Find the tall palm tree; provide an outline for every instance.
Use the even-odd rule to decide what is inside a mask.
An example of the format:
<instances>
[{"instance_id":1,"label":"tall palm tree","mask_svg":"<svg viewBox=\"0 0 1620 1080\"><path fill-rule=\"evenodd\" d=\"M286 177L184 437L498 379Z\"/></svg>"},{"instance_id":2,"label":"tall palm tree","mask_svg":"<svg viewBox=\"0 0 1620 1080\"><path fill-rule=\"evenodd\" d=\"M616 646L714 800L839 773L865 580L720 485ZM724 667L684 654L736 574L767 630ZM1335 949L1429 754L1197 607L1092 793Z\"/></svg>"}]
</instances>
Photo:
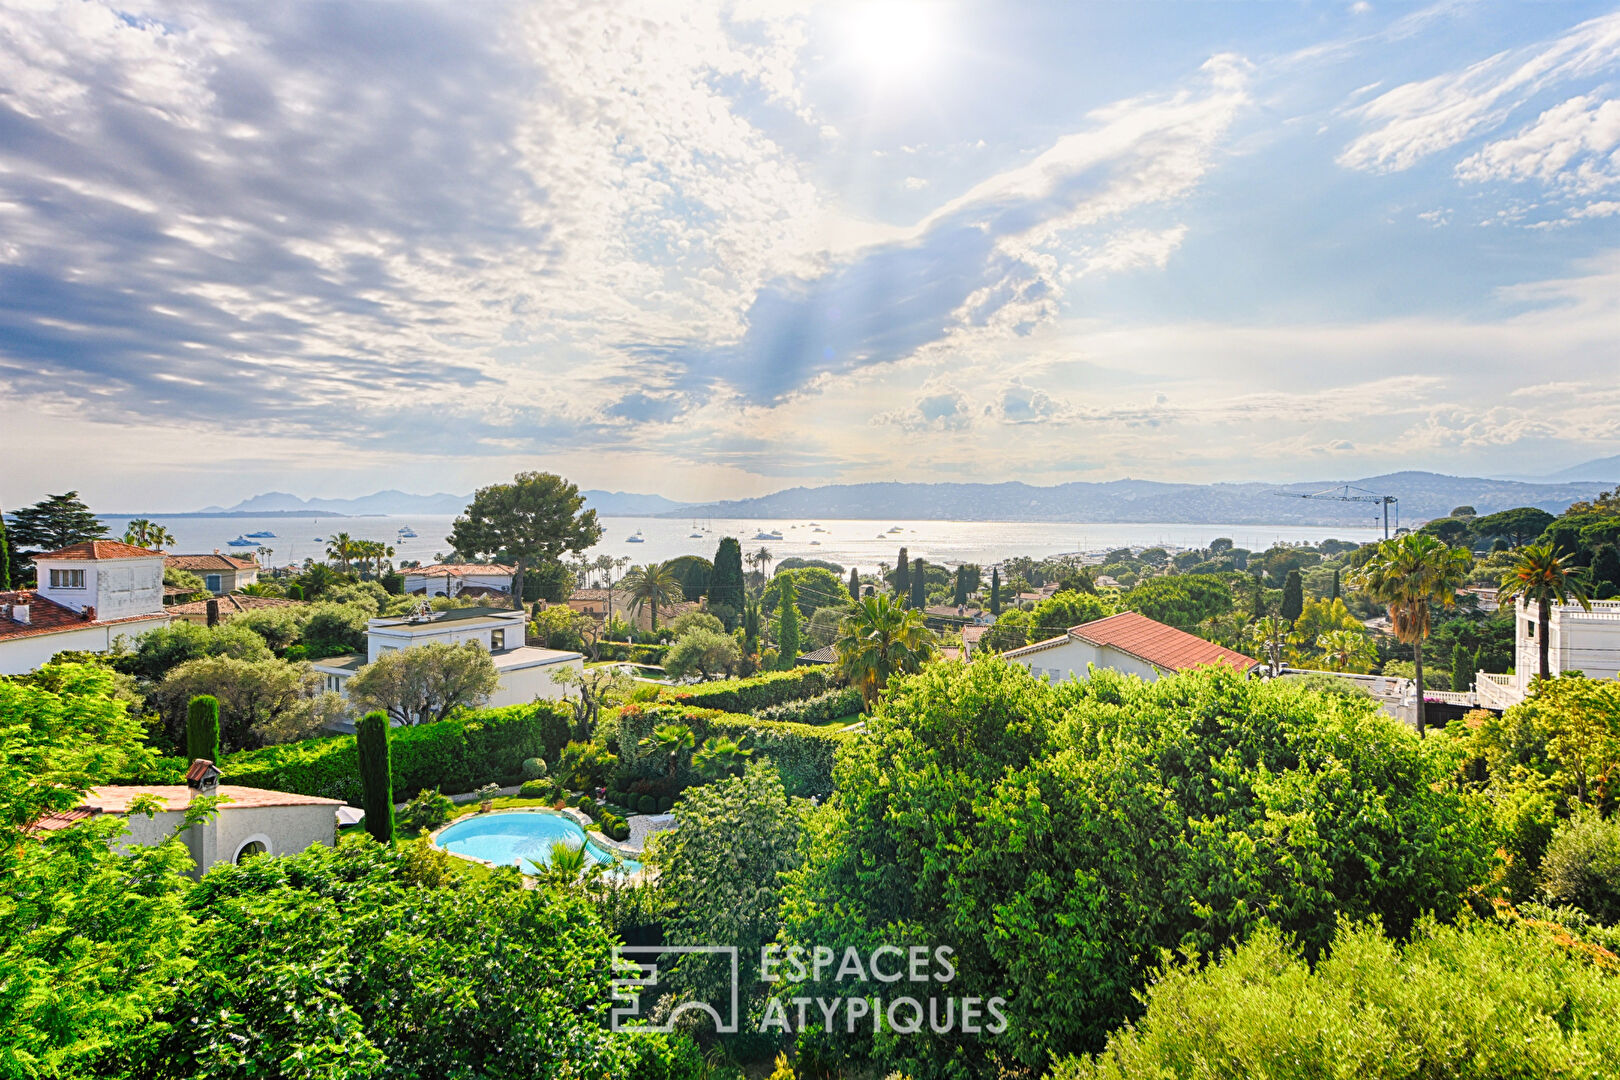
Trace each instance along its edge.
<instances>
[{"instance_id":1,"label":"tall palm tree","mask_svg":"<svg viewBox=\"0 0 1620 1080\"><path fill-rule=\"evenodd\" d=\"M176 541L172 533L161 525L148 519L136 518L128 523L124 537L124 542L139 547L157 550L172 546Z\"/></svg>"},{"instance_id":2,"label":"tall palm tree","mask_svg":"<svg viewBox=\"0 0 1620 1080\"><path fill-rule=\"evenodd\" d=\"M351 559L356 552L357 541L346 532L341 532L329 538L327 549L328 558L340 561L344 572L349 572L351 568Z\"/></svg>"},{"instance_id":3,"label":"tall palm tree","mask_svg":"<svg viewBox=\"0 0 1620 1080\"><path fill-rule=\"evenodd\" d=\"M1422 656L1423 643L1431 629L1432 608L1454 606L1458 590L1464 583L1473 558L1467 548L1451 548L1433 536L1416 533L1381 541L1372 557L1357 572L1352 583L1386 606L1396 638L1413 647L1416 703L1416 725L1420 737L1426 733Z\"/></svg>"},{"instance_id":4,"label":"tall palm tree","mask_svg":"<svg viewBox=\"0 0 1620 1080\"><path fill-rule=\"evenodd\" d=\"M748 556L749 564L764 576L764 569L773 561L774 556L770 549L763 546Z\"/></svg>"},{"instance_id":5,"label":"tall palm tree","mask_svg":"<svg viewBox=\"0 0 1620 1080\"><path fill-rule=\"evenodd\" d=\"M650 605L650 631L656 633L659 607L668 607L681 601L684 595L681 583L667 563L650 563L642 566L633 567L625 576L621 584L630 595L632 612L638 614L645 607Z\"/></svg>"},{"instance_id":6,"label":"tall palm tree","mask_svg":"<svg viewBox=\"0 0 1620 1080\"><path fill-rule=\"evenodd\" d=\"M882 593L864 599L840 625L840 635L835 644L841 670L850 681L860 689L867 708L873 705L893 675L914 672L934 656L935 648L932 632L927 629L922 612L903 609L891 595Z\"/></svg>"},{"instance_id":7,"label":"tall palm tree","mask_svg":"<svg viewBox=\"0 0 1620 1080\"><path fill-rule=\"evenodd\" d=\"M255 549L255 554L258 558L261 564L268 565L268 559L274 554L273 549L264 545L260 545Z\"/></svg>"},{"instance_id":8,"label":"tall palm tree","mask_svg":"<svg viewBox=\"0 0 1620 1080\"><path fill-rule=\"evenodd\" d=\"M1552 605L1575 601L1588 611L1591 607L1585 570L1569 565L1569 556L1559 556L1551 543L1530 545L1519 549L1515 562L1502 577L1497 599L1502 602L1522 597L1527 604L1534 602L1538 608L1539 678L1549 678L1549 625Z\"/></svg>"}]
</instances>

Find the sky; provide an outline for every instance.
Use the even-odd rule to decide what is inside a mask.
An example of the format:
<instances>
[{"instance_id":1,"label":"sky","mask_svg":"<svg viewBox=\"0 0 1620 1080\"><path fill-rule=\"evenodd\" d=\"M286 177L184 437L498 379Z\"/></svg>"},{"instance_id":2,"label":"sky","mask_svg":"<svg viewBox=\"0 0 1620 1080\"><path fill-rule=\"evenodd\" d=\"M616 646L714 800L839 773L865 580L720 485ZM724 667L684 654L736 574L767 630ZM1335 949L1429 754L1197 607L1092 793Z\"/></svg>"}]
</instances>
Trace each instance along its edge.
<instances>
[{"instance_id":1,"label":"sky","mask_svg":"<svg viewBox=\"0 0 1620 1080\"><path fill-rule=\"evenodd\" d=\"M469 490L531 468L561 473L583 486L710 500L803 484L871 481L1332 480L1406 469L1535 477L1620 449L1620 6L1582 3L983 3L952 0L253 4L0 0L0 507L71 488L108 509L187 510L276 489L306 496Z\"/></svg>"}]
</instances>

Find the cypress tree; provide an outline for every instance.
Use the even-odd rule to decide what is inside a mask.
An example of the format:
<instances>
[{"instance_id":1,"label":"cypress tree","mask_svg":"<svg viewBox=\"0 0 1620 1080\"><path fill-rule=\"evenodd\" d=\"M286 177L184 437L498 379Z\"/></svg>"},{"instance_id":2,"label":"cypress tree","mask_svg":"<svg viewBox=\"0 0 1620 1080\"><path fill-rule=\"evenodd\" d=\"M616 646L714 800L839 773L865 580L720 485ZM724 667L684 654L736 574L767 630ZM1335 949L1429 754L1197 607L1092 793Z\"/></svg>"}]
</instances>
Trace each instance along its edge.
<instances>
[{"instance_id":1,"label":"cypress tree","mask_svg":"<svg viewBox=\"0 0 1620 1080\"><path fill-rule=\"evenodd\" d=\"M893 586L895 594L903 598L907 596L910 590L910 572L906 547L900 547L893 579Z\"/></svg>"},{"instance_id":2,"label":"cypress tree","mask_svg":"<svg viewBox=\"0 0 1620 1080\"><path fill-rule=\"evenodd\" d=\"M719 543L713 565L709 588L709 599L712 604L722 605L725 610L720 613L728 631L735 630L746 599L742 554L739 541L732 537L724 537Z\"/></svg>"},{"instance_id":3,"label":"cypress tree","mask_svg":"<svg viewBox=\"0 0 1620 1080\"><path fill-rule=\"evenodd\" d=\"M1302 577L1298 569L1289 571L1285 581L1280 611L1281 618L1290 623L1298 619L1303 610L1303 594Z\"/></svg>"},{"instance_id":4,"label":"cypress tree","mask_svg":"<svg viewBox=\"0 0 1620 1080\"><path fill-rule=\"evenodd\" d=\"M367 833L383 844L393 844L394 816L390 751L390 728L387 715L379 710L362 716L355 727Z\"/></svg>"},{"instance_id":5,"label":"cypress tree","mask_svg":"<svg viewBox=\"0 0 1620 1080\"><path fill-rule=\"evenodd\" d=\"M1001 590L999 572L999 567L992 567L990 606L991 617L999 617L1001 610Z\"/></svg>"},{"instance_id":6,"label":"cypress tree","mask_svg":"<svg viewBox=\"0 0 1620 1080\"><path fill-rule=\"evenodd\" d=\"M1256 571L1251 575L1254 587L1254 596L1251 614L1251 620L1259 620L1265 616L1265 590L1260 572Z\"/></svg>"},{"instance_id":7,"label":"cypress tree","mask_svg":"<svg viewBox=\"0 0 1620 1080\"><path fill-rule=\"evenodd\" d=\"M779 598L777 643L778 651L778 667L782 670L792 670L800 651L800 632L796 590L791 579L785 577Z\"/></svg>"},{"instance_id":8,"label":"cypress tree","mask_svg":"<svg viewBox=\"0 0 1620 1080\"><path fill-rule=\"evenodd\" d=\"M1473 673L1483 670L1482 651L1482 647L1476 647L1471 656L1470 672Z\"/></svg>"},{"instance_id":9,"label":"cypress tree","mask_svg":"<svg viewBox=\"0 0 1620 1080\"><path fill-rule=\"evenodd\" d=\"M1340 570L1336 567L1333 572L1330 600L1339 599L1341 595Z\"/></svg>"},{"instance_id":10,"label":"cypress tree","mask_svg":"<svg viewBox=\"0 0 1620 1080\"><path fill-rule=\"evenodd\" d=\"M9 549L3 511L0 511L0 591L10 590L11 585Z\"/></svg>"},{"instance_id":11,"label":"cypress tree","mask_svg":"<svg viewBox=\"0 0 1620 1080\"><path fill-rule=\"evenodd\" d=\"M923 560L917 559L912 567L910 587L909 607L921 611L926 605L926 596L927 588L924 570L925 564Z\"/></svg>"},{"instance_id":12,"label":"cypress tree","mask_svg":"<svg viewBox=\"0 0 1620 1080\"><path fill-rule=\"evenodd\" d=\"M743 615L744 653L748 655L752 655L759 652L760 611L758 602L750 602L746 604Z\"/></svg>"},{"instance_id":13,"label":"cypress tree","mask_svg":"<svg viewBox=\"0 0 1620 1080\"><path fill-rule=\"evenodd\" d=\"M1468 667L1469 655L1461 641L1456 641L1453 647L1451 661L1452 673L1451 690L1461 692L1465 692L1470 688L1472 672Z\"/></svg>"},{"instance_id":14,"label":"cypress tree","mask_svg":"<svg viewBox=\"0 0 1620 1080\"><path fill-rule=\"evenodd\" d=\"M966 568L965 564L958 566L955 572L953 601L957 606L966 605L968 593Z\"/></svg>"},{"instance_id":15,"label":"cypress tree","mask_svg":"<svg viewBox=\"0 0 1620 1080\"><path fill-rule=\"evenodd\" d=\"M858 568L851 567L848 588L851 596L857 603L860 599L860 582Z\"/></svg>"},{"instance_id":16,"label":"cypress tree","mask_svg":"<svg viewBox=\"0 0 1620 1080\"><path fill-rule=\"evenodd\" d=\"M186 744L188 760L206 759L218 766L221 758L219 707L218 699L211 695L199 695L191 698L187 707Z\"/></svg>"}]
</instances>

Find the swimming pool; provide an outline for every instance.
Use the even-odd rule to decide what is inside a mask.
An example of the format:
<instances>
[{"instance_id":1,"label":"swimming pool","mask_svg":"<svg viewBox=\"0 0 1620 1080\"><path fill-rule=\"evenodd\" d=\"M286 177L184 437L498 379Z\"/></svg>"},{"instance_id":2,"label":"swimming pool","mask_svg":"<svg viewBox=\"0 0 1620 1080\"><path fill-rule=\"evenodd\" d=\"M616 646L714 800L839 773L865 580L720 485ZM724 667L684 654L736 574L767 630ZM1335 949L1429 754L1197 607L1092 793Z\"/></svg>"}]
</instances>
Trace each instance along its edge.
<instances>
[{"instance_id":1,"label":"swimming pool","mask_svg":"<svg viewBox=\"0 0 1620 1080\"><path fill-rule=\"evenodd\" d=\"M550 810L511 810L466 816L441 830L434 839L436 845L448 851L500 865L516 865L523 873L534 874L539 872L533 864L549 865L552 845L561 841L576 849L583 844L588 859L619 876L629 876L642 870L639 862L617 856L597 844L576 820Z\"/></svg>"}]
</instances>

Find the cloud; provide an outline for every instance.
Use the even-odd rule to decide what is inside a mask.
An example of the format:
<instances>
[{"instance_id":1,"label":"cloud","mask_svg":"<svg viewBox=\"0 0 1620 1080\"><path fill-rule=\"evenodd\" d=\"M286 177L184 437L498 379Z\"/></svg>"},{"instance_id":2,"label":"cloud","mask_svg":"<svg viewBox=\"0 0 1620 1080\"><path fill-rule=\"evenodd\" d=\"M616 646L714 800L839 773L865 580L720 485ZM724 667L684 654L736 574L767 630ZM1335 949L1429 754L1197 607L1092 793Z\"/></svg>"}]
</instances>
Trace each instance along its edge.
<instances>
[{"instance_id":1,"label":"cloud","mask_svg":"<svg viewBox=\"0 0 1620 1080\"><path fill-rule=\"evenodd\" d=\"M1452 73L1401 85L1347 111L1351 116L1376 127L1353 140L1336 159L1344 167L1373 172L1392 172L1408 169L1426 157L1500 125L1518 107L1542 91L1570 79L1600 73L1620 64L1620 12L1585 21L1553 41L1497 54Z\"/></svg>"},{"instance_id":2,"label":"cloud","mask_svg":"<svg viewBox=\"0 0 1620 1080\"><path fill-rule=\"evenodd\" d=\"M1589 194L1620 181L1620 156L1613 153L1620 144L1620 100L1602 100L1593 95L1578 95L1542 113L1533 123L1511 137L1494 141L1456 165L1457 178L1472 182L1536 179L1561 183L1578 193Z\"/></svg>"}]
</instances>

